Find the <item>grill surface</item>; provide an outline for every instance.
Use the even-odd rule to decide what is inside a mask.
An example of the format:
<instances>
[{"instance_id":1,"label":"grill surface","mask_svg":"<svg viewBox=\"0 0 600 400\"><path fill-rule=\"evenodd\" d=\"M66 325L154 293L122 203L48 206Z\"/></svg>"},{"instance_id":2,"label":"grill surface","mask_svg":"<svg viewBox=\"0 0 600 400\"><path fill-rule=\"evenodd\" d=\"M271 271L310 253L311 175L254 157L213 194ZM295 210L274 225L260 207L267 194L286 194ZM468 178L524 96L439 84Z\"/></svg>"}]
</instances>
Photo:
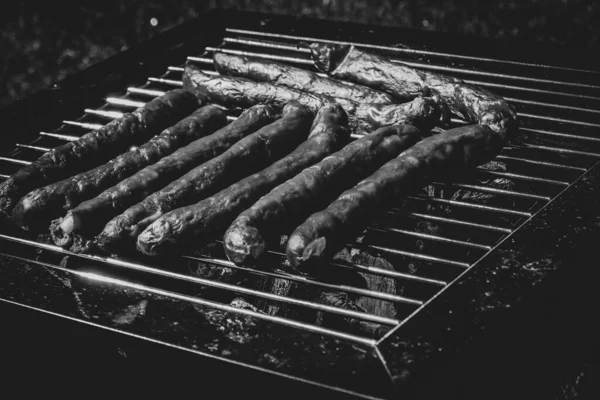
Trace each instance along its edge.
<instances>
[{"instance_id":1,"label":"grill surface","mask_svg":"<svg viewBox=\"0 0 600 400\"><path fill-rule=\"evenodd\" d=\"M360 348L361 356L346 356L350 359L362 358L363 367L352 366L363 373L370 364L389 378L385 357L380 351L390 337L401 335L402 327L463 278L472 269L570 188L595 165L600 157L600 73L596 71L436 51L412 46L385 46L363 41L338 41L316 36L277 33L277 28L265 22L252 29L238 28L234 18L230 18L223 29L215 28L206 44L189 53L187 59L201 64L207 73L214 73L212 54L216 51L267 58L314 70L307 50L296 46L301 41L351 43L381 53L412 66L455 76L504 96L517 109L522 126L519 140L506 146L496 160L479 168L471 175L433 183L422 191L398 200L398 205L369 227L359 241L347 244L354 262L334 260L335 278L312 279L280 269L251 270L235 266L224 257L189 255L170 261L168 270L164 260L125 259L74 254L31 238L5 231L0 234L1 253L27 264L34 274L50 274L75 286L91 287L103 293L79 300L79 315L53 310L51 303L30 306L134 334L136 330L123 323L91 317L89 306L103 297L135 292L138 299L125 305L130 317L146 298L192 305L206 315L218 311L243 325L225 324L227 330L238 332L240 345L250 341L241 325L261 326L260 330L282 329L287 332L303 331L321 343L337 343L329 354L340 362L351 349ZM148 76L145 84L123 87L121 92L107 94L103 104L95 100L89 102L80 117L65 119L59 127L49 126L33 140L24 140L0 157L0 177L4 179L52 147L77 138L91 129L95 129L171 89L182 86L182 59L175 59L162 75ZM255 366L367 395L384 396L389 384L380 382L377 388L354 387L343 378L320 378L306 372L290 372L278 362L262 361ZM344 292L351 298L358 298L366 313L323 304L305 293ZM193 273L196 269L209 267L239 270L243 279L237 284L222 283ZM365 322L370 329L357 329L347 324L314 323L315 312L324 320L338 316L349 317ZM237 309L229 303L235 297L242 297L258 309ZM241 362L248 362L235 351L222 352L215 355ZM185 350L211 354L210 348L180 345ZM9 291L0 293L4 300L25 303ZM282 253L272 250L271 255L276 266L285 257ZM349 30L336 33L337 37L348 37ZM177 340L163 340L177 346ZM456 127L465 121L453 120ZM106 294L113 290L122 294ZM82 289L89 296L91 289Z\"/></svg>"}]
</instances>

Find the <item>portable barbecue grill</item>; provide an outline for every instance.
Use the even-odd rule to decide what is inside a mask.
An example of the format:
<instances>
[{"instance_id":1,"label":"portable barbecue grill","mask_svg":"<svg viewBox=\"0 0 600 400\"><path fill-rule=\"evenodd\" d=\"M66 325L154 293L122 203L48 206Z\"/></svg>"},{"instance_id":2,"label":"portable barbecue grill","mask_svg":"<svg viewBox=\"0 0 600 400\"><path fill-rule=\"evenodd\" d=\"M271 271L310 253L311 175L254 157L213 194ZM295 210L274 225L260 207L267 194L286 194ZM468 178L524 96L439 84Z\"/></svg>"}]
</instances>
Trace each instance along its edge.
<instances>
[{"instance_id":1,"label":"portable barbecue grill","mask_svg":"<svg viewBox=\"0 0 600 400\"><path fill-rule=\"evenodd\" d=\"M4 179L52 147L74 139L182 84L183 63L188 59L202 64L211 74L213 51L263 57L314 70L307 50L297 43L315 41L354 44L418 68L455 76L504 96L519 111L522 135L495 159L497 168L480 167L468 176L435 182L426 190L398 200L398 207L370 226L364 241L349 244L390 262L349 264L333 260L337 277L310 278L282 270L251 270L235 266L226 259L187 255L160 261L77 255L5 227L0 230L0 297L5 304L4 318L20 318L34 324L15 328L18 336L26 330L85 333L69 336L65 346L80 346L74 341L94 331L115 353L144 348L137 356L166 355L173 365L184 359L202 366L202 388L219 374L229 373L264 395L277 381L295 392L370 398L472 394L483 387L496 395L526 380L531 390L547 390L549 381L564 379L588 346L593 329L585 326L586 304L592 304L587 256L591 255L600 224L597 211L600 197L600 66L581 53L519 47L513 43L405 30L216 10L1 110L0 177ZM367 312L350 310L305 299L297 289L343 292L381 307L365 307ZM237 285L194 275L192 270L210 265L240 270L246 279ZM305 316L318 314L321 320L351 318L379 328L369 333L341 324L320 324ZM230 303L236 296L259 308L238 308ZM346 277L359 272L366 280L366 287ZM441 228L440 233L418 229L424 222ZM256 281L270 282L270 286L256 287ZM268 288L287 286L293 289L277 291ZM380 312L382 307L393 310L392 315ZM273 250L273 258L284 256Z\"/></svg>"}]
</instances>

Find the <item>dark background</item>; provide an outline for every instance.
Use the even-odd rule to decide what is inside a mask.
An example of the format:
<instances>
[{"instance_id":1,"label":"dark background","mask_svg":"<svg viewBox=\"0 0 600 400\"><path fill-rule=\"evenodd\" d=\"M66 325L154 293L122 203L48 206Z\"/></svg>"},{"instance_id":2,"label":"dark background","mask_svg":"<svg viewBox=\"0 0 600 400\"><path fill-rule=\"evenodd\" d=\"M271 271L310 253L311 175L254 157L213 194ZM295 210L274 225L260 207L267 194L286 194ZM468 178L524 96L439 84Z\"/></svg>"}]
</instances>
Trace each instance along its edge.
<instances>
[{"instance_id":1,"label":"dark background","mask_svg":"<svg viewBox=\"0 0 600 400\"><path fill-rule=\"evenodd\" d=\"M588 49L591 57L600 47L600 6L589 0L540 0L528 1L506 0L495 1L465 0L358 0L354 1L332 0L287 1L283 0L204 1L182 0L110 0L96 1L82 0L30 1L8 0L0 3L0 56L0 107L11 102L132 46L176 25L193 18L215 6L307 17L335 19L354 22L476 35L495 38L508 38ZM151 18L156 18L156 27L151 24Z\"/></svg>"},{"instance_id":2,"label":"dark background","mask_svg":"<svg viewBox=\"0 0 600 400\"><path fill-rule=\"evenodd\" d=\"M594 58L600 48L600 5L591 0L539 0L529 1L503 0L491 2L476 0L361 0L353 1L331 0L287 1L282 0L206 1L180 0L163 1L159 0L47 1L0 1L0 107L128 48L176 25L191 19L216 6L288 15L330 19L371 24L403 27L497 38L510 38L530 42L547 43L579 49ZM592 364L587 364L564 385L559 398L563 400L581 398L582 388L596 382L599 375ZM154 27L151 21L154 17L157 23Z\"/></svg>"}]
</instances>

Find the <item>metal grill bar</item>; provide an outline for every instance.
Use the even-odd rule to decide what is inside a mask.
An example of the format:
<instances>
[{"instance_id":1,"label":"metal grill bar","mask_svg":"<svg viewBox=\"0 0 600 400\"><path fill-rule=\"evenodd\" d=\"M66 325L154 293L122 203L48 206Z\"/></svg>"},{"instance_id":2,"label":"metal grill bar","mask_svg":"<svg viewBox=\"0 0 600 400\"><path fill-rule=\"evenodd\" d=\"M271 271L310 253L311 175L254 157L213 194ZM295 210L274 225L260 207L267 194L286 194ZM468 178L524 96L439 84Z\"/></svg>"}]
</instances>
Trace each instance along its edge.
<instances>
[{"instance_id":1,"label":"metal grill bar","mask_svg":"<svg viewBox=\"0 0 600 400\"><path fill-rule=\"evenodd\" d=\"M556 108L562 110L568 110L580 112L585 112L589 113L600 114L600 110L593 109L566 105L535 101L531 100L516 99L511 97L503 96L504 99L510 102L522 104L540 106L545 107Z\"/></svg>"},{"instance_id":2,"label":"metal grill bar","mask_svg":"<svg viewBox=\"0 0 600 400\"><path fill-rule=\"evenodd\" d=\"M525 175L512 173L508 172L497 171L487 170L480 167L478 169L480 173L506 178L523 179L521 180L533 181L542 183L546 183L556 185L566 186L569 185L569 182L555 180Z\"/></svg>"},{"instance_id":3,"label":"metal grill bar","mask_svg":"<svg viewBox=\"0 0 600 400\"><path fill-rule=\"evenodd\" d=\"M526 198L531 199L545 201L549 201L550 197L523 192L501 189L496 188L487 186L477 185L461 183L447 182L435 182L431 182L436 185L451 186L466 189L503 195Z\"/></svg>"},{"instance_id":4,"label":"metal grill bar","mask_svg":"<svg viewBox=\"0 0 600 400\"><path fill-rule=\"evenodd\" d=\"M182 256L185 258L198 261L235 269L248 272L253 274L257 274L281 279L285 279L296 282L310 284L327 289L339 291L344 291L369 297L388 301L408 304L413 305L421 305L423 302L419 300L407 298L403 296L389 294L381 292L377 292L346 285L336 285L327 283L305 276L296 275L278 270L277 272L252 269L236 265L228 260L217 259L204 257L188 256ZM269 251L270 254L282 256L282 254L277 252Z\"/></svg>"},{"instance_id":5,"label":"metal grill bar","mask_svg":"<svg viewBox=\"0 0 600 400\"><path fill-rule=\"evenodd\" d=\"M432 284L438 286L444 286L448 283L440 280L432 279L415 275L403 273L396 271L392 271L379 268L366 266L357 264L347 265L334 262L329 262L332 266L361 271L366 273L385 276L397 279L401 279L413 281L423 283Z\"/></svg>"},{"instance_id":6,"label":"metal grill bar","mask_svg":"<svg viewBox=\"0 0 600 400\"><path fill-rule=\"evenodd\" d=\"M497 226L480 224L466 221L443 217L428 214L413 212L408 215L416 217L435 221L440 222L448 223L487 230L490 230L503 233L509 234L513 231L510 229Z\"/></svg>"},{"instance_id":7,"label":"metal grill bar","mask_svg":"<svg viewBox=\"0 0 600 400\"><path fill-rule=\"evenodd\" d=\"M162 83L174 86L180 87L184 86L183 85L182 81L178 81L167 79L151 77L147 79L149 80L147 81L153 82Z\"/></svg>"},{"instance_id":8,"label":"metal grill bar","mask_svg":"<svg viewBox=\"0 0 600 400\"><path fill-rule=\"evenodd\" d=\"M113 97L108 97L105 101L109 104L119 105L138 108L143 106L147 103L143 102L135 101L132 100Z\"/></svg>"},{"instance_id":9,"label":"metal grill bar","mask_svg":"<svg viewBox=\"0 0 600 400\"><path fill-rule=\"evenodd\" d=\"M567 165L543 161L511 156L501 154L496 156L496 159L503 160L509 160L532 164L554 168L562 169L566 169L581 172L587 171L585 168Z\"/></svg>"},{"instance_id":10,"label":"metal grill bar","mask_svg":"<svg viewBox=\"0 0 600 400\"><path fill-rule=\"evenodd\" d=\"M578 87L596 89L600 89L600 87L595 85L584 84L573 82L567 82L514 75L487 72L475 70L462 69L451 67L442 66L425 63L391 59L391 61L404 64L416 68L443 71L454 73L464 73L499 78L503 78L513 80L520 80L539 83ZM293 52L310 54L310 50L308 49L295 46L276 44L260 41L227 37L223 39L225 43L234 43L271 49L291 51Z\"/></svg>"},{"instance_id":11,"label":"metal grill bar","mask_svg":"<svg viewBox=\"0 0 600 400\"><path fill-rule=\"evenodd\" d=\"M79 137L71 135L60 134L54 133L40 132L40 135L43 136L51 137L57 139L68 141L74 141L79 139Z\"/></svg>"},{"instance_id":12,"label":"metal grill bar","mask_svg":"<svg viewBox=\"0 0 600 400\"><path fill-rule=\"evenodd\" d=\"M37 151L46 152L50 150L49 148L42 147L29 145L17 143L16 146L16 147L33 150Z\"/></svg>"},{"instance_id":13,"label":"metal grill bar","mask_svg":"<svg viewBox=\"0 0 600 400\"><path fill-rule=\"evenodd\" d=\"M448 238L441 236L426 234L423 233L396 228L383 226L378 224L374 224L368 229L381 232L386 233L390 232L399 233L407 235L424 239L427 239L439 242L461 246L475 248L486 251L491 250L491 246L470 242L454 239Z\"/></svg>"},{"instance_id":14,"label":"metal grill bar","mask_svg":"<svg viewBox=\"0 0 600 400\"><path fill-rule=\"evenodd\" d=\"M68 270L68 273L91 280L103 283L109 283L121 287L133 289L173 299L181 300L205 306L223 311L254 317L259 319L277 323L341 339L372 346L376 343L373 339L369 339L354 335L321 327L316 325L302 323L294 320L284 318L256 312L251 310L243 309L199 298L185 295L144 285L138 284L123 280L101 275L95 273L72 270ZM32 260L14 255L8 255L8 256L21 261L59 270L64 271L62 267L36 260Z\"/></svg>"},{"instance_id":15,"label":"metal grill bar","mask_svg":"<svg viewBox=\"0 0 600 400\"><path fill-rule=\"evenodd\" d=\"M594 137L585 136L569 134L549 131L545 130L526 128L522 128L522 126L519 130L527 132L538 133L550 136L554 136L573 139L589 141L600 142L600 138Z\"/></svg>"},{"instance_id":16,"label":"metal grill bar","mask_svg":"<svg viewBox=\"0 0 600 400\"><path fill-rule=\"evenodd\" d=\"M374 245L367 245L363 247L367 247L371 249L378 250L407 257L426 261L466 268L470 266L468 263L461 262L423 254L394 249L382 246ZM357 244L346 244L347 247L357 247Z\"/></svg>"},{"instance_id":17,"label":"metal grill bar","mask_svg":"<svg viewBox=\"0 0 600 400\"><path fill-rule=\"evenodd\" d=\"M0 178L5 179L11 178L10 177L10 175L2 174L0 174Z\"/></svg>"},{"instance_id":18,"label":"metal grill bar","mask_svg":"<svg viewBox=\"0 0 600 400\"><path fill-rule=\"evenodd\" d=\"M115 111L95 110L96 109L84 109L85 113L86 113L103 117L112 118L110 119L122 118L124 114L124 113L119 112Z\"/></svg>"},{"instance_id":19,"label":"metal grill bar","mask_svg":"<svg viewBox=\"0 0 600 400\"><path fill-rule=\"evenodd\" d=\"M546 120L554 122L578 125L596 128L600 128L600 124L585 122L586 121L581 121L559 118L546 116L534 115L534 114L519 112L519 116L527 118L531 118L540 119Z\"/></svg>"},{"instance_id":20,"label":"metal grill bar","mask_svg":"<svg viewBox=\"0 0 600 400\"><path fill-rule=\"evenodd\" d=\"M466 60L490 62L496 64L501 63L508 64L531 67L574 71L595 74L600 74L600 72L588 70L539 64L508 60L494 59L482 57L470 56L425 50L386 46L352 42L324 39L312 37L297 36L273 33L230 28L225 28L226 32L273 38L288 39L296 41L300 41L329 43L333 43L347 45L353 45L360 47L382 50L408 53L413 54L431 55L456 59L462 59Z\"/></svg>"},{"instance_id":21,"label":"metal grill bar","mask_svg":"<svg viewBox=\"0 0 600 400\"><path fill-rule=\"evenodd\" d=\"M457 200L453 200L437 198L425 198L413 196L407 196L407 198L428 201L436 203L446 204L469 208L477 209L485 211L491 211L500 213L516 215L516 216L529 217L532 215L530 212L515 210L508 209L500 207L497 207L480 204L466 202Z\"/></svg>"},{"instance_id":22,"label":"metal grill bar","mask_svg":"<svg viewBox=\"0 0 600 400\"><path fill-rule=\"evenodd\" d=\"M465 82L476 85L484 87L496 88L523 91L539 94L552 95L566 97L570 97L578 99L593 100L600 101L600 97L587 95L555 91L544 89L517 86L505 84L496 83L479 81L475 80L464 80Z\"/></svg>"},{"instance_id":23,"label":"metal grill bar","mask_svg":"<svg viewBox=\"0 0 600 400\"><path fill-rule=\"evenodd\" d=\"M0 161L5 161L11 163L22 165L26 166L27 165L31 164L31 162L23 160L13 158L5 157L1 157L0 155Z\"/></svg>"},{"instance_id":24,"label":"metal grill bar","mask_svg":"<svg viewBox=\"0 0 600 400\"><path fill-rule=\"evenodd\" d=\"M165 94L166 92L162 91L149 89L133 87L128 87L126 92L130 93L148 95L156 97L160 96Z\"/></svg>"},{"instance_id":25,"label":"metal grill bar","mask_svg":"<svg viewBox=\"0 0 600 400\"><path fill-rule=\"evenodd\" d=\"M82 122L66 120L65 121L64 119L63 124L68 125L75 126L83 128L92 130L96 130L101 128L105 125L99 124Z\"/></svg>"},{"instance_id":26,"label":"metal grill bar","mask_svg":"<svg viewBox=\"0 0 600 400\"><path fill-rule=\"evenodd\" d=\"M528 148L535 149L549 151L561 153L566 153L575 155L579 155L596 157L600 157L600 154L592 152L584 151L553 147L554 146L537 145L531 144L527 144L524 146ZM505 147L508 148L510 147Z\"/></svg>"},{"instance_id":27,"label":"metal grill bar","mask_svg":"<svg viewBox=\"0 0 600 400\"><path fill-rule=\"evenodd\" d=\"M125 267L129 269L151 273L151 274L199 284L215 288L224 289L234 292L305 307L314 309L320 311L325 311L363 320L391 326L397 325L400 321L393 319L359 312L307 301L278 295L266 292L250 289L244 287L177 273L150 267L137 263L111 258L106 258L98 256L78 255L80 257L106 262L114 266ZM43 246L36 246L44 249L71 255L76 254L53 245L45 245ZM12 240L15 238L0 234L0 238L11 240L20 243L27 244L38 243L25 240ZM413 300L412 304L419 305L423 303L417 300ZM9 253L5 255L13 257Z\"/></svg>"}]
</instances>

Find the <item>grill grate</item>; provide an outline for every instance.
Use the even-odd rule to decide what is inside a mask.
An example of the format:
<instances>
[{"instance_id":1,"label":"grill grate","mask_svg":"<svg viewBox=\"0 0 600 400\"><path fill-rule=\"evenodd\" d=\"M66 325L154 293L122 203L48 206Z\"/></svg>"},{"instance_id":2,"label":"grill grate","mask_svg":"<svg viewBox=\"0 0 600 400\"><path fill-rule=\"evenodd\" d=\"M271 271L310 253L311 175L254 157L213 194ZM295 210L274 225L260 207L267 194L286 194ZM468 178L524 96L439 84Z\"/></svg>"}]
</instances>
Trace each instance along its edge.
<instances>
[{"instance_id":1,"label":"grill grate","mask_svg":"<svg viewBox=\"0 0 600 400\"><path fill-rule=\"evenodd\" d=\"M222 257L182 256L182 262L235 270L245 278L241 283L231 284L180 273L170 272L144 262L91 255L76 255L58 247L1 233L0 239L48 253L102 263L109 268L225 292L235 293L269 305L264 312L235 308L225 302L184 294L152 284L140 284L102 274L74 271L84 277L199 304L212 308L243 314L361 344L374 345L392 328L402 325L555 198L597 162L600 155L600 138L596 136L600 123L600 86L576 81L598 75L593 71L404 48L352 43L390 56L394 59L415 67L453 75L502 95L517 108L523 126L521 130L526 136L522 143L507 146L493 162L478 168L471 176L452 181L433 182L423 192L398 200L398 206L389 210L386 217L373 223L362 240L347 245L353 251L363 251L388 262L393 268L334 260L332 264L343 276L345 272L394 281L394 286L402 288L402 294L386 292L383 288L364 287L350 279L346 282L309 278L282 270L252 270L234 265ZM182 65L172 65L163 75L149 78L143 87L129 87L122 96L106 98L103 106L84 110L84 115L76 120L64 120L62 126L53 132L41 132L40 137L28 144L19 143L13 152L0 159L0 179L6 179L22 165L26 165L53 146L76 139L88 130L95 129L173 88L182 86ZM212 66L212 52L220 51L281 61L314 70L307 49L296 47L302 41L345 42L237 29L227 29L220 46L206 48L203 54L187 58L202 64L208 74L216 74ZM395 311L395 316L382 315L379 309L363 312L323 304L291 291L282 295L256 288L259 279L288 283L318 291L337 291L389 304ZM352 318L384 327L374 336L340 327L325 327L303 320L303 312L271 312L279 309L277 305ZM61 268L57 263L41 262L38 257L18 255L2 250L4 254L46 267ZM285 255L274 250L269 254L279 264ZM564 72L577 72L565 81ZM423 225L441 228L437 230L419 228ZM453 120L454 126L465 124L460 120Z\"/></svg>"}]
</instances>

